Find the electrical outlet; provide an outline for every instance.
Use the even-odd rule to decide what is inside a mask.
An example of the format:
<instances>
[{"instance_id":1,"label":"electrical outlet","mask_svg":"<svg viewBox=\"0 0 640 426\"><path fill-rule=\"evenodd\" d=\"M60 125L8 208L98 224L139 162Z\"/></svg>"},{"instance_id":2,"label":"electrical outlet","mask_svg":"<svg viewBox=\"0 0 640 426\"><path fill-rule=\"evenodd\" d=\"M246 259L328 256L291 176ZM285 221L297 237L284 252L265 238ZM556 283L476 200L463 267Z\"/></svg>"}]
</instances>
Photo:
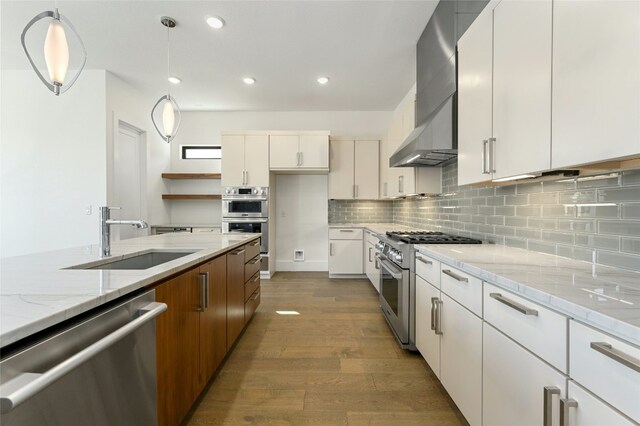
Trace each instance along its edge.
<instances>
[{"instance_id":1,"label":"electrical outlet","mask_svg":"<svg viewBox=\"0 0 640 426\"><path fill-rule=\"evenodd\" d=\"M84 209L85 215L92 215L92 205L86 205Z\"/></svg>"},{"instance_id":2,"label":"electrical outlet","mask_svg":"<svg viewBox=\"0 0 640 426\"><path fill-rule=\"evenodd\" d=\"M294 250L294 261L299 262L303 262L304 260L304 250Z\"/></svg>"}]
</instances>

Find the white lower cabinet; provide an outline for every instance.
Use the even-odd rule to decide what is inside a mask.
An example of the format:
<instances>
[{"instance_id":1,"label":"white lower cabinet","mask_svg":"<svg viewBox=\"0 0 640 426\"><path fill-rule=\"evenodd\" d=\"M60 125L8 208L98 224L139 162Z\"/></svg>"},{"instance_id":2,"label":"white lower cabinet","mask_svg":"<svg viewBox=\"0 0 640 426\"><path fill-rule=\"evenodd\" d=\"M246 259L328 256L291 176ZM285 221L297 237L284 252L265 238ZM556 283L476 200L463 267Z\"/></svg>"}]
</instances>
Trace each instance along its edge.
<instances>
[{"instance_id":1,"label":"white lower cabinet","mask_svg":"<svg viewBox=\"0 0 640 426\"><path fill-rule=\"evenodd\" d=\"M441 311L438 316L441 321L441 358L440 362L441 382L464 416L471 425L480 425L482 421L482 320L471 312L443 293L440 307Z\"/></svg>"},{"instance_id":2,"label":"white lower cabinet","mask_svg":"<svg viewBox=\"0 0 640 426\"><path fill-rule=\"evenodd\" d=\"M329 258L328 263L330 275L353 275L355 274L360 275L364 273L364 259L363 246L364 234L362 228L331 228L329 231Z\"/></svg>"},{"instance_id":3,"label":"white lower cabinet","mask_svg":"<svg viewBox=\"0 0 640 426\"><path fill-rule=\"evenodd\" d=\"M429 365L437 377L440 378L440 337L439 330L437 326L437 305L440 300L440 290L435 287L417 275L416 280L416 347Z\"/></svg>"},{"instance_id":4,"label":"white lower cabinet","mask_svg":"<svg viewBox=\"0 0 640 426\"><path fill-rule=\"evenodd\" d=\"M483 328L483 425L488 426L501 425L508 426L517 425L521 426L558 425L560 413L559 401L565 396L566 377L485 322ZM545 393L549 404L545 403ZM550 423L544 421L546 415Z\"/></svg>"},{"instance_id":5,"label":"white lower cabinet","mask_svg":"<svg viewBox=\"0 0 640 426\"><path fill-rule=\"evenodd\" d=\"M370 242L365 239L364 246L364 250L363 257L364 255L365 272L368 278L374 287L379 293L380 281L379 283L380 274L379 267L376 260L375 255L376 250L374 245Z\"/></svg>"},{"instance_id":6,"label":"white lower cabinet","mask_svg":"<svg viewBox=\"0 0 640 426\"><path fill-rule=\"evenodd\" d=\"M569 381L568 388L568 399L562 404L565 409L564 420L564 425L595 426L623 426L635 424L602 401L572 381Z\"/></svg>"}]
</instances>

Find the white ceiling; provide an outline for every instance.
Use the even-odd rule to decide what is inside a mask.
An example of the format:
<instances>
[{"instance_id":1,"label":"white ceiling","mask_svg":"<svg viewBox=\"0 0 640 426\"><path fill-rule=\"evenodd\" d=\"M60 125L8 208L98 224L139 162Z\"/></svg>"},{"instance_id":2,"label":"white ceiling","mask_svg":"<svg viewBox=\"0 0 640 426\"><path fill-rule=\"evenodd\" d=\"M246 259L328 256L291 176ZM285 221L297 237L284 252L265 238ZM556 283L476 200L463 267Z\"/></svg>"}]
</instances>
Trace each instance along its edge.
<instances>
[{"instance_id":1,"label":"white ceiling","mask_svg":"<svg viewBox=\"0 0 640 426\"><path fill-rule=\"evenodd\" d=\"M171 33L171 73L184 81L171 89L183 110L392 110L415 82L415 45L438 1L167 1L57 1L60 12L73 22L84 41L88 54L87 68L109 70L155 99L166 91L166 29L159 22L161 16L168 15L176 19L178 25ZM40 11L53 9L53 1L1 1L1 63L3 69L28 69L29 65L20 45L20 36L23 26ZM36 56L40 56L47 24L42 24L28 41ZM205 16L223 16L227 25L221 30L213 30L205 22ZM316 77L327 75L332 79L325 87L316 83ZM256 85L246 86L241 80L247 75L257 79Z\"/></svg>"}]
</instances>

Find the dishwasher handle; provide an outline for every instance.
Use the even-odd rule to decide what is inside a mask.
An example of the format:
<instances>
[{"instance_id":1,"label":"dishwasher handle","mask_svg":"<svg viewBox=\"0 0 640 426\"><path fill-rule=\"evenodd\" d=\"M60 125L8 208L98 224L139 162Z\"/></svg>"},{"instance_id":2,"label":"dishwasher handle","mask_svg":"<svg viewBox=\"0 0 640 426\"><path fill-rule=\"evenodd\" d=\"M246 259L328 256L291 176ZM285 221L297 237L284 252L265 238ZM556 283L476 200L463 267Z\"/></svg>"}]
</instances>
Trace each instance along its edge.
<instances>
[{"instance_id":1,"label":"dishwasher handle","mask_svg":"<svg viewBox=\"0 0 640 426\"><path fill-rule=\"evenodd\" d=\"M70 357L45 372L40 374L27 372L22 373L13 379L0 385L0 414L6 414L76 368L156 317L167 310L167 304L157 302L153 302L137 310L140 316Z\"/></svg>"}]
</instances>

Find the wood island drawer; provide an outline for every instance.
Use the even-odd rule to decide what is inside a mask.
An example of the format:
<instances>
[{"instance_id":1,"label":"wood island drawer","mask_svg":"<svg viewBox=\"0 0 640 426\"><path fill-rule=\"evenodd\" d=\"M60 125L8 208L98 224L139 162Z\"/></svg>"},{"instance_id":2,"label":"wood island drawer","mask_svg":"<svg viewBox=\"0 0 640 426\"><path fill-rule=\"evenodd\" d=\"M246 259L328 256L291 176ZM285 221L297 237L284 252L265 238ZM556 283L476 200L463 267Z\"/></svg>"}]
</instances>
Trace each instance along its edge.
<instances>
[{"instance_id":1,"label":"wood island drawer","mask_svg":"<svg viewBox=\"0 0 640 426\"><path fill-rule=\"evenodd\" d=\"M484 320L529 350L561 371L567 374L567 317L521 297L485 282L484 287Z\"/></svg>"},{"instance_id":2,"label":"wood island drawer","mask_svg":"<svg viewBox=\"0 0 640 426\"><path fill-rule=\"evenodd\" d=\"M254 292L259 288L260 284L260 272L257 272L254 276L245 283L244 290L244 296L246 302Z\"/></svg>"},{"instance_id":3,"label":"wood island drawer","mask_svg":"<svg viewBox=\"0 0 640 426\"><path fill-rule=\"evenodd\" d=\"M244 277L245 283L250 279L258 272L260 271L261 258L260 253L246 263L244 271Z\"/></svg>"},{"instance_id":4,"label":"wood island drawer","mask_svg":"<svg viewBox=\"0 0 640 426\"><path fill-rule=\"evenodd\" d=\"M363 228L329 228L329 240L354 240L363 239Z\"/></svg>"},{"instance_id":5,"label":"wood island drawer","mask_svg":"<svg viewBox=\"0 0 640 426\"><path fill-rule=\"evenodd\" d=\"M637 422L640 422L640 348L624 341L582 324L571 319L569 333L570 375L572 379L611 405Z\"/></svg>"},{"instance_id":6,"label":"wood island drawer","mask_svg":"<svg viewBox=\"0 0 640 426\"><path fill-rule=\"evenodd\" d=\"M260 288L258 288L249 298L245 303L244 314L245 326L253 315L260 303Z\"/></svg>"},{"instance_id":7,"label":"wood island drawer","mask_svg":"<svg viewBox=\"0 0 640 426\"><path fill-rule=\"evenodd\" d=\"M253 259L256 255L260 254L260 240L259 238L249 243L244 246L245 250L245 262L247 262Z\"/></svg>"},{"instance_id":8,"label":"wood island drawer","mask_svg":"<svg viewBox=\"0 0 640 426\"><path fill-rule=\"evenodd\" d=\"M437 288L440 288L440 282L441 266L440 262L433 259L419 252L415 253L416 264L415 268L416 270L416 274Z\"/></svg>"},{"instance_id":9,"label":"wood island drawer","mask_svg":"<svg viewBox=\"0 0 640 426\"><path fill-rule=\"evenodd\" d=\"M478 316L482 318L482 280L465 273L457 269L445 264L441 264L440 287L443 292Z\"/></svg>"}]
</instances>

